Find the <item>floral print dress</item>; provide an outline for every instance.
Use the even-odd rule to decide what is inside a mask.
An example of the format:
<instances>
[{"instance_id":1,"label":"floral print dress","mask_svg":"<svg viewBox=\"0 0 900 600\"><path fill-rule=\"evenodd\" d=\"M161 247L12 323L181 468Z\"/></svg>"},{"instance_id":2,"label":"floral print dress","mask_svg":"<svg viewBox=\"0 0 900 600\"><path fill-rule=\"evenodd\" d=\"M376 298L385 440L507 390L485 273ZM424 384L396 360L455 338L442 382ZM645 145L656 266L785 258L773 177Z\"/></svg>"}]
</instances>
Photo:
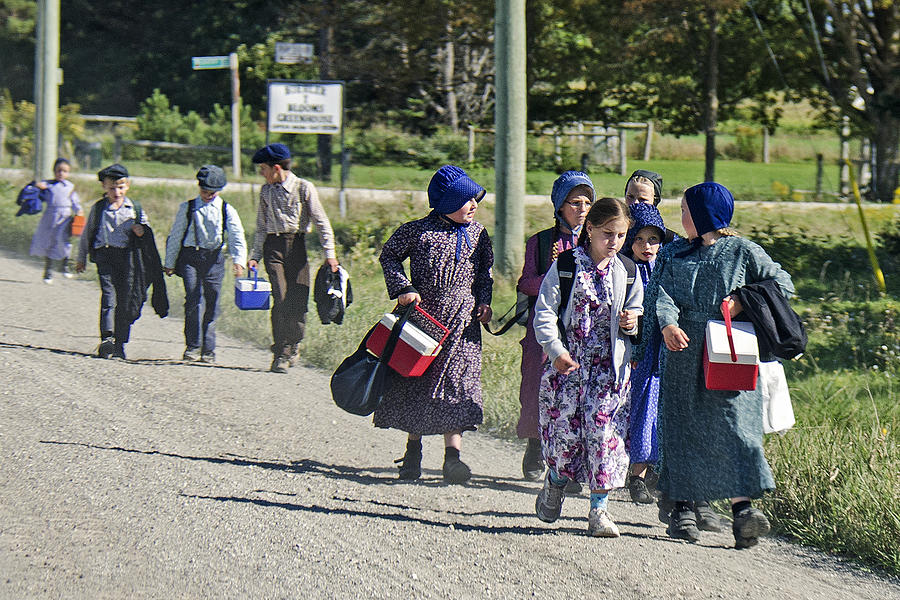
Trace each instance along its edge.
<instances>
[{"instance_id":1,"label":"floral print dress","mask_svg":"<svg viewBox=\"0 0 900 600\"><path fill-rule=\"evenodd\" d=\"M560 374L549 361L545 363L540 392L540 425L544 457L548 465L562 475L586 484L592 489L610 489L624 486L629 460L626 444L630 391L629 382L617 387L612 361L611 319L619 317L612 310L612 292L608 266L599 270L581 247L575 250L576 273L570 303L572 318L566 333L567 346L572 357L581 366L568 375Z\"/></svg>"}]
</instances>

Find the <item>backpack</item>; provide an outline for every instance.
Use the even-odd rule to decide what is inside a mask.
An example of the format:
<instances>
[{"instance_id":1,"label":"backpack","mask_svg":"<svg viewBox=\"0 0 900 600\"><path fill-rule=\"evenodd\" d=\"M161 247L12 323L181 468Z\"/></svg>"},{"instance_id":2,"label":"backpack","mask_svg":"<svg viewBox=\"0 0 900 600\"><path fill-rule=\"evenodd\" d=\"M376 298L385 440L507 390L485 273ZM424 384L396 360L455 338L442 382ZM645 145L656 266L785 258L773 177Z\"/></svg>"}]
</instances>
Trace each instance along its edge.
<instances>
[{"instance_id":1,"label":"backpack","mask_svg":"<svg viewBox=\"0 0 900 600\"><path fill-rule=\"evenodd\" d=\"M49 188L43 190L37 187L32 180L21 189L17 197L16 202L20 207L15 216L39 214L43 207L43 203L50 201L52 194Z\"/></svg>"},{"instance_id":2,"label":"backpack","mask_svg":"<svg viewBox=\"0 0 900 600\"><path fill-rule=\"evenodd\" d=\"M574 248L560 253L556 261L560 283L560 302L557 312L558 316L557 323L563 345L567 347L565 329L562 318L568 304L574 281L575 269ZM636 278L637 270L636 264L626 256L618 255L626 270L626 284L624 297L627 299Z\"/></svg>"}]
</instances>

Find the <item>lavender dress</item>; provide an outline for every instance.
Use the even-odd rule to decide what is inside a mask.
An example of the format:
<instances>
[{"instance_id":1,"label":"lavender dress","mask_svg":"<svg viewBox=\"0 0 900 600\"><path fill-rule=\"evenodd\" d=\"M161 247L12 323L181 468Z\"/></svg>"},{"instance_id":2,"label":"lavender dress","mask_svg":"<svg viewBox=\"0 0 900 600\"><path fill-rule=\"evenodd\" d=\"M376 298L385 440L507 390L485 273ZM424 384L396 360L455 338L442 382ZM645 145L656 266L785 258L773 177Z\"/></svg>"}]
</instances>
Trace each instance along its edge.
<instances>
[{"instance_id":1,"label":"lavender dress","mask_svg":"<svg viewBox=\"0 0 900 600\"><path fill-rule=\"evenodd\" d=\"M631 381L632 389L629 432L629 450L632 463L657 463L659 459L657 427L657 420L659 389L659 368L662 337L657 327L651 325L650 341L644 350L644 354L633 371ZM634 259L643 283L646 287L655 261L648 263Z\"/></svg>"},{"instance_id":2,"label":"lavender dress","mask_svg":"<svg viewBox=\"0 0 900 600\"><path fill-rule=\"evenodd\" d=\"M402 224L385 244L380 257L389 297L393 299L414 289L422 298L421 307L451 330L442 350L422 376L406 378L398 376L374 415L375 427L393 428L417 435L442 434L459 430L472 430L483 421L481 386L481 325L474 317L475 306L491 303L493 253L490 239L483 225L475 221L466 227L457 227L433 212L422 219ZM410 262L410 277L406 276L402 263L408 258Z\"/></svg>"},{"instance_id":3,"label":"lavender dress","mask_svg":"<svg viewBox=\"0 0 900 600\"><path fill-rule=\"evenodd\" d=\"M30 251L30 255L41 256L56 260L69 257L71 249L70 234L70 223L72 216L81 210L78 196L74 189L74 185L68 181L46 180L53 197L45 208L37 228L33 236Z\"/></svg>"}]
</instances>

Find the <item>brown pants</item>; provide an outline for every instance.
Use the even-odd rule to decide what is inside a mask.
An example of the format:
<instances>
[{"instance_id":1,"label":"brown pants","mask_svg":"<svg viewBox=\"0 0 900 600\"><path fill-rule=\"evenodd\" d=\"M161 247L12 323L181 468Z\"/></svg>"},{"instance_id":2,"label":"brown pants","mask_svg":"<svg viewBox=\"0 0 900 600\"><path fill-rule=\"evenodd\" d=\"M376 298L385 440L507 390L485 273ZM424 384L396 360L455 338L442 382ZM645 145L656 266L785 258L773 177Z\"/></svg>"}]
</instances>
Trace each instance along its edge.
<instances>
[{"instance_id":1,"label":"brown pants","mask_svg":"<svg viewBox=\"0 0 900 600\"><path fill-rule=\"evenodd\" d=\"M310 285L310 277L304 234L268 234L263 247L263 259L272 287L273 306L271 310L271 318L273 338L273 355L278 356L289 356L292 350L304 337Z\"/></svg>"}]
</instances>

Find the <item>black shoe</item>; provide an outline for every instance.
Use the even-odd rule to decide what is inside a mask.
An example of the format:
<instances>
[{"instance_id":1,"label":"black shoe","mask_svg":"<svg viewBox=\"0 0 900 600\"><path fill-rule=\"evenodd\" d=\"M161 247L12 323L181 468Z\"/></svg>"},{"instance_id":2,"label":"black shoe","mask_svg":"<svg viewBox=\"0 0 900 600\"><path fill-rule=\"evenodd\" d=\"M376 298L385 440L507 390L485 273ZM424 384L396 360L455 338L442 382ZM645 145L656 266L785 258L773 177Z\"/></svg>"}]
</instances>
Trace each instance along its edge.
<instances>
[{"instance_id":1,"label":"black shoe","mask_svg":"<svg viewBox=\"0 0 900 600\"><path fill-rule=\"evenodd\" d=\"M110 359L113 355L115 349L115 345L114 340L110 338L107 338L102 340L98 348L97 353L98 357L106 359Z\"/></svg>"},{"instance_id":2,"label":"black shoe","mask_svg":"<svg viewBox=\"0 0 900 600\"><path fill-rule=\"evenodd\" d=\"M718 514L712 508L709 502L705 501L695 501L693 507L698 529L704 531L717 532L721 532L721 521Z\"/></svg>"},{"instance_id":3,"label":"black shoe","mask_svg":"<svg viewBox=\"0 0 900 600\"><path fill-rule=\"evenodd\" d=\"M746 549L758 545L759 537L769 532L771 527L768 520L762 512L756 508L750 507L742 510L734 517L732 528L735 541L735 548L740 549Z\"/></svg>"},{"instance_id":4,"label":"black shoe","mask_svg":"<svg viewBox=\"0 0 900 600\"><path fill-rule=\"evenodd\" d=\"M124 349L124 344L115 343L112 358L117 359L126 360L126 357Z\"/></svg>"},{"instance_id":5,"label":"black shoe","mask_svg":"<svg viewBox=\"0 0 900 600\"><path fill-rule=\"evenodd\" d=\"M457 457L445 457L443 468L443 477L446 482L456 484L464 483L469 480L471 476L471 469Z\"/></svg>"},{"instance_id":6,"label":"black shoe","mask_svg":"<svg viewBox=\"0 0 900 600\"><path fill-rule=\"evenodd\" d=\"M290 363L287 357L282 356L278 356L274 358L272 363L270 367L270 372L283 374L287 373Z\"/></svg>"},{"instance_id":7,"label":"black shoe","mask_svg":"<svg viewBox=\"0 0 900 600\"><path fill-rule=\"evenodd\" d=\"M288 361L290 366L293 366L299 363L300 357L300 353L298 345L294 344L289 347L286 351Z\"/></svg>"},{"instance_id":8,"label":"black shoe","mask_svg":"<svg viewBox=\"0 0 900 600\"><path fill-rule=\"evenodd\" d=\"M697 526L696 518L692 509L687 505L680 503L670 514L667 534L672 538L685 540L692 543L699 541L700 537L700 531Z\"/></svg>"},{"instance_id":9,"label":"black shoe","mask_svg":"<svg viewBox=\"0 0 900 600\"><path fill-rule=\"evenodd\" d=\"M657 501L658 509L658 518L661 523L669 524L670 517L671 513L675 506L675 503L665 495L661 495Z\"/></svg>"},{"instance_id":10,"label":"black shoe","mask_svg":"<svg viewBox=\"0 0 900 600\"><path fill-rule=\"evenodd\" d=\"M567 482L565 486L565 492L567 496L575 496L581 494L582 490L582 486L579 482L574 480L570 478Z\"/></svg>"},{"instance_id":11,"label":"black shoe","mask_svg":"<svg viewBox=\"0 0 900 600\"><path fill-rule=\"evenodd\" d=\"M632 501L637 504L651 504L655 501L651 495L643 477L631 476L628 483L628 487L631 498Z\"/></svg>"},{"instance_id":12,"label":"black shoe","mask_svg":"<svg viewBox=\"0 0 900 600\"><path fill-rule=\"evenodd\" d=\"M398 478L401 480L413 480L421 478L421 462L422 458L421 447L416 451L408 446L406 452L402 458L395 460L395 464L399 464L399 473Z\"/></svg>"},{"instance_id":13,"label":"black shoe","mask_svg":"<svg viewBox=\"0 0 900 600\"><path fill-rule=\"evenodd\" d=\"M540 479L544 470L544 464L542 456L541 441L536 438L528 438L525 452L523 458L522 465L523 475L526 480L534 481Z\"/></svg>"}]
</instances>

